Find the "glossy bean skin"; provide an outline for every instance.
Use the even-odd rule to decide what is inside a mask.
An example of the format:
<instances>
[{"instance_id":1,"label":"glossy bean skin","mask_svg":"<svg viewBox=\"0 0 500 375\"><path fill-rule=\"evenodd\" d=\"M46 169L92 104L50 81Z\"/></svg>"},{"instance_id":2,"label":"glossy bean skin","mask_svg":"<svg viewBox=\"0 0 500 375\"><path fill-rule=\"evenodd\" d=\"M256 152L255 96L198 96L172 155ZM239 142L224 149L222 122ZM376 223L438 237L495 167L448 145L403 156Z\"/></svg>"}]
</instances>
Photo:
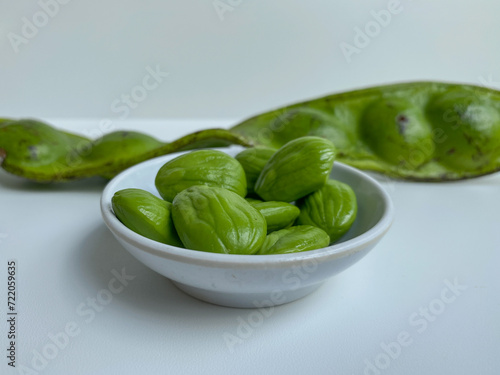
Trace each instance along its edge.
<instances>
[{"instance_id":1,"label":"glossy bean skin","mask_svg":"<svg viewBox=\"0 0 500 375\"><path fill-rule=\"evenodd\" d=\"M267 224L267 233L286 228L292 225L299 215L300 211L298 207L294 205L285 202L271 201L266 202L254 199L247 199L247 201L263 215Z\"/></svg>"},{"instance_id":2,"label":"glossy bean skin","mask_svg":"<svg viewBox=\"0 0 500 375\"><path fill-rule=\"evenodd\" d=\"M172 204L161 199L146 191L139 189L130 188L121 190L115 193L112 199L112 207L115 214L120 221L130 229L139 234L150 239L177 247L184 247L178 236L173 223L171 215Z\"/></svg>"},{"instance_id":3,"label":"glossy bean skin","mask_svg":"<svg viewBox=\"0 0 500 375\"><path fill-rule=\"evenodd\" d=\"M245 173L240 163L235 159L222 151L214 150L197 150L179 156L169 161L162 166L158 172L155 181L156 187L162 197L166 200L172 202L177 194L191 186L202 185L221 187L236 193L243 197L247 194L247 189Z\"/></svg>"},{"instance_id":4,"label":"glossy bean skin","mask_svg":"<svg viewBox=\"0 0 500 375\"><path fill-rule=\"evenodd\" d=\"M293 253L318 249L323 248L329 245L329 235L321 229L314 226L306 225L300 225L277 231L268 234L258 254L262 255L283 254Z\"/></svg>"},{"instance_id":5,"label":"glossy bean skin","mask_svg":"<svg viewBox=\"0 0 500 375\"><path fill-rule=\"evenodd\" d=\"M357 214L357 202L355 194L350 186L339 181L333 180L329 180L322 188L307 196L298 201L297 205L300 209L300 213L296 222L297 225L312 225L322 229L330 236L330 243L335 242L349 230L354 222Z\"/></svg>"},{"instance_id":6,"label":"glossy bean skin","mask_svg":"<svg viewBox=\"0 0 500 375\"><path fill-rule=\"evenodd\" d=\"M329 141L321 137L307 136L290 141L280 148L269 160L264 167L255 185L255 191L264 201L275 201L292 202L322 187L326 182L334 163L336 152L334 145Z\"/></svg>"},{"instance_id":7,"label":"glossy bean skin","mask_svg":"<svg viewBox=\"0 0 500 375\"><path fill-rule=\"evenodd\" d=\"M266 237L267 226L264 217L242 197L235 193L223 188L201 185L190 187L177 194L173 202L172 215L175 227L185 247L189 249L226 254L244 254L248 255L255 254L261 247Z\"/></svg>"},{"instance_id":8,"label":"glossy bean skin","mask_svg":"<svg viewBox=\"0 0 500 375\"><path fill-rule=\"evenodd\" d=\"M245 172L247 183L247 188L248 194L255 194L254 187L257 180L264 167L276 150L271 148L265 147L254 147L252 148L248 148L241 152L236 155L235 157L242 166Z\"/></svg>"}]
</instances>

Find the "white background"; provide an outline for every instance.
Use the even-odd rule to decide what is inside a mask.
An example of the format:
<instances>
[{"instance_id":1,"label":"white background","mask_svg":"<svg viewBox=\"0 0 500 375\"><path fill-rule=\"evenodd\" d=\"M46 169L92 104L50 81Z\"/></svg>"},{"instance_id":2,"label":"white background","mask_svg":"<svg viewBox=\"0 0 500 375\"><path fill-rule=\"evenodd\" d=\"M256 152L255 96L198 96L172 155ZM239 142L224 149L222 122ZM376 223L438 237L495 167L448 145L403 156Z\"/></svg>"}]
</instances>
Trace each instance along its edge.
<instances>
[{"instance_id":1,"label":"white background","mask_svg":"<svg viewBox=\"0 0 500 375\"><path fill-rule=\"evenodd\" d=\"M350 269L331 280L311 296L273 310L231 349L224 339L225 332L237 335L242 323L257 317L251 310L227 309L196 301L136 261L123 250L102 223L98 204L103 181L96 179L56 186L39 186L0 171L0 280L6 280L6 259L18 260L18 363L31 368L33 357L51 344L50 335L62 331L68 322L74 321L81 331L37 374L134 374L138 373L187 374L362 374L383 350L380 345L395 341L402 332L408 332L412 341L379 374L497 374L500 367L500 280L497 272L500 261L499 175L450 184L415 184L379 178L394 199L397 217L391 230L375 250ZM231 125L243 118L280 105L325 94L383 83L413 80L459 81L500 88L500 4L496 1L401 1L398 14L348 62L339 45L354 42L356 28L364 29L373 18L372 12L387 9L388 1L234 1L221 20L211 1L69 1L16 53L8 37L14 33L22 37L23 16L30 20L41 9L37 2L0 0L0 115L6 117L35 117L83 134L99 134L102 119L112 119L115 128L139 129L166 140L203 128ZM114 270L124 268L136 278L89 322L76 309L107 287ZM112 111L111 104L140 86L149 66L170 74L126 115ZM422 330L410 318L440 298L447 280L468 287ZM0 348L6 347L5 286L0 286L1 319ZM7 358L0 359L0 373L8 373Z\"/></svg>"},{"instance_id":2,"label":"white background","mask_svg":"<svg viewBox=\"0 0 500 375\"><path fill-rule=\"evenodd\" d=\"M357 28L363 30L373 18L372 13L387 9L389 1L312 0L308 1L286 0L263 1L231 0L235 4L219 18L211 0L162 1L150 0L69 1L25 44L20 44L16 54L9 38L9 32L22 36L23 16L30 20L41 9L37 2L0 0L0 84L0 113L4 116L115 118L122 114L112 112L111 104L139 84L146 73L146 67L159 65L170 76L128 115L137 118L241 118L281 105L325 94L378 84L411 80L433 80L466 82L480 84L490 76L490 85L499 87L500 2L493 0L468 1L464 0L400 0L397 14L348 63L340 48L341 43L353 43Z\"/></svg>"}]
</instances>

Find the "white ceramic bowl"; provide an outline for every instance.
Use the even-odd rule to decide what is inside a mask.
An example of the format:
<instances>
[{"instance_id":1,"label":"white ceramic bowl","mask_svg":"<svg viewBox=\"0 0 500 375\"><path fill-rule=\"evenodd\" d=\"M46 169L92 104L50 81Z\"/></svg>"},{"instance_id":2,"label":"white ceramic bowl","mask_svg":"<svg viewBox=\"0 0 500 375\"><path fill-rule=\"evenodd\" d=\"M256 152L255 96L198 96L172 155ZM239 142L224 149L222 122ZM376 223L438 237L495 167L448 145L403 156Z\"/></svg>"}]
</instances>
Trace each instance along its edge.
<instances>
[{"instance_id":1,"label":"white ceramic bowl","mask_svg":"<svg viewBox=\"0 0 500 375\"><path fill-rule=\"evenodd\" d=\"M201 300L224 306L247 308L284 304L300 298L310 293L320 286L326 279L344 270L359 260L371 250L389 229L393 218L393 206L389 196L375 180L357 169L336 162L331 173L331 178L347 183L356 193L358 204L357 218L348 233L332 246L321 249L291 254L267 255L238 255L211 253L174 247L148 239L127 228L117 219L112 210L111 200L115 192L127 188L141 188L159 196L154 184L155 177L161 165L183 153L175 153L152 159L127 169L110 181L104 190L101 199L101 209L104 221L113 234L126 250L145 265L168 278L179 288L188 294ZM242 146L218 149L234 156L242 150Z\"/></svg>"}]
</instances>

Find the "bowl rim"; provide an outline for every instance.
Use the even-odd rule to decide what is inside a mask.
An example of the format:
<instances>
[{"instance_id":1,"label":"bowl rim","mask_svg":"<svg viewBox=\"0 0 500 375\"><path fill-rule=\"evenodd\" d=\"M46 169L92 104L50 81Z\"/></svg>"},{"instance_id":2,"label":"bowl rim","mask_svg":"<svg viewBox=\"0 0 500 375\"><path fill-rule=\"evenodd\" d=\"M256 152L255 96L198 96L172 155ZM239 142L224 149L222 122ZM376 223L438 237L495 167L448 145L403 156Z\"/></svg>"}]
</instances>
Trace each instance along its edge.
<instances>
[{"instance_id":1,"label":"bowl rim","mask_svg":"<svg viewBox=\"0 0 500 375\"><path fill-rule=\"evenodd\" d=\"M336 161L333 168L340 168L369 182L381 197L383 205L383 212L381 218L372 228L358 236L340 243L331 245L324 248L295 253L258 255L229 254L213 253L176 247L146 238L123 225L114 214L111 204L111 198L116 190L115 186L123 179L150 165L167 161L182 154L193 151L193 150L168 154L144 161L123 171L108 182L102 193L100 202L101 214L106 225L116 237L145 252L162 258L180 262L215 267L226 267L238 268L251 266L264 267L271 265L275 267L290 267L290 264L308 261L316 261L320 259L324 261L351 255L379 241L382 236L389 230L394 218L394 206L388 193L373 177L355 168ZM210 148L216 150L226 151L241 147L229 146L231 147Z\"/></svg>"}]
</instances>

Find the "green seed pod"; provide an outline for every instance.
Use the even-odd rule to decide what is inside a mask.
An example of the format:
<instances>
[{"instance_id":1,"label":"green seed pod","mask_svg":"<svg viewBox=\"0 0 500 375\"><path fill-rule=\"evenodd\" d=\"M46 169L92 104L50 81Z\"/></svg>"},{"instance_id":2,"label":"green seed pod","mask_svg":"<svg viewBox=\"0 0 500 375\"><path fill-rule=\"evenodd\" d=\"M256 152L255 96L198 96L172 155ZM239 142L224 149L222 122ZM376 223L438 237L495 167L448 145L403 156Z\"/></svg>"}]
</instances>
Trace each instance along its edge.
<instances>
[{"instance_id":1,"label":"green seed pod","mask_svg":"<svg viewBox=\"0 0 500 375\"><path fill-rule=\"evenodd\" d=\"M241 152L235 157L242 166L245 172L246 177L248 194L254 193L254 187L257 180L262 170L267 162L276 151L275 149L264 147L252 147L254 148L249 148Z\"/></svg>"},{"instance_id":2,"label":"green seed pod","mask_svg":"<svg viewBox=\"0 0 500 375\"><path fill-rule=\"evenodd\" d=\"M268 233L291 226L299 215L300 211L297 206L284 202L273 201L265 202L258 200L247 198L247 201L263 215L267 224L267 233Z\"/></svg>"},{"instance_id":3,"label":"green seed pod","mask_svg":"<svg viewBox=\"0 0 500 375\"><path fill-rule=\"evenodd\" d=\"M427 114L438 135L436 139L436 156L438 161L447 166L456 170L464 170L473 171L495 163L500 156L500 113L496 106L488 98L483 98L475 92L461 91L457 89L451 89L431 99L427 108Z\"/></svg>"},{"instance_id":4,"label":"green seed pod","mask_svg":"<svg viewBox=\"0 0 500 375\"><path fill-rule=\"evenodd\" d=\"M172 212L174 224L181 239L185 246L190 249L210 252L230 254L254 254L259 250L266 236L266 222L263 216L243 198L237 194L223 188L200 185L191 187L179 193L174 199Z\"/></svg>"},{"instance_id":5,"label":"green seed pod","mask_svg":"<svg viewBox=\"0 0 500 375\"><path fill-rule=\"evenodd\" d=\"M120 131L111 133L93 141L79 135L56 129L44 123L28 119L15 120L7 119L0 119L0 167L10 173L40 182L59 182L96 176L103 176L109 178L131 166L149 159L170 153L191 149L222 146L227 146L233 144L239 144L247 147L252 145L249 141L224 129L209 129L193 133L182 137L170 143L163 143L147 135L135 132Z\"/></svg>"},{"instance_id":6,"label":"green seed pod","mask_svg":"<svg viewBox=\"0 0 500 375\"><path fill-rule=\"evenodd\" d=\"M264 255L275 254L282 254L299 252L323 248L329 245L329 235L321 229L313 226L305 225L289 227L288 228L273 232L267 236L258 254Z\"/></svg>"},{"instance_id":7,"label":"green seed pod","mask_svg":"<svg viewBox=\"0 0 500 375\"><path fill-rule=\"evenodd\" d=\"M256 193L262 198L267 201L277 201L292 202L322 187L325 183L332 168L335 158L335 146L329 141L319 137L309 136L296 139L287 143L276 152L266 164L256 183L255 188Z\"/></svg>"},{"instance_id":8,"label":"green seed pod","mask_svg":"<svg viewBox=\"0 0 500 375\"><path fill-rule=\"evenodd\" d=\"M156 177L155 184L161 196L166 200L172 202L176 195L187 188L197 185L203 185L221 187L234 192L243 197L247 194L247 190L245 173L242 166L237 160L225 153L217 150L200 150L184 154L176 158L171 160L161 167Z\"/></svg>"},{"instance_id":9,"label":"green seed pod","mask_svg":"<svg viewBox=\"0 0 500 375\"><path fill-rule=\"evenodd\" d=\"M124 137L122 146L119 134L93 141L78 135L55 129L36 121L0 119L0 167L10 173L39 182L66 181L94 176L110 177L134 164L169 153L200 148L217 147L238 144L245 146L265 146L277 149L294 139L305 136L316 136L330 140L335 144L337 160L360 169L375 171L392 177L420 181L450 181L477 177L500 171L500 91L478 86L437 82L408 82L400 84L393 84L334 94L279 108L250 118L230 129L209 129L189 134L170 143L159 143L146 135L131 147L128 138ZM115 143L109 149L103 145L115 139ZM272 171L266 175L267 179L274 176ZM248 192L253 193L251 182ZM271 184L267 182L267 191Z\"/></svg>"},{"instance_id":10,"label":"green seed pod","mask_svg":"<svg viewBox=\"0 0 500 375\"><path fill-rule=\"evenodd\" d=\"M150 239L177 247L183 247L175 229L171 216L171 210L172 204L163 200L148 192L140 189L129 188L121 190L115 193L112 199L112 207L115 214L120 221L130 229L139 234Z\"/></svg>"},{"instance_id":11,"label":"green seed pod","mask_svg":"<svg viewBox=\"0 0 500 375\"><path fill-rule=\"evenodd\" d=\"M142 133L131 131L115 131L93 141L90 147L87 158L88 161L94 160L102 162L111 161L118 159L125 159L151 151L163 145L163 143L156 139L148 135Z\"/></svg>"},{"instance_id":12,"label":"green seed pod","mask_svg":"<svg viewBox=\"0 0 500 375\"><path fill-rule=\"evenodd\" d=\"M352 225L356 217L357 211L357 200L354 192L347 184L334 180L329 180L322 188L298 201L297 205L300 209L300 213L296 223L300 225L312 225L322 229L329 235L331 244L336 241L347 232Z\"/></svg>"},{"instance_id":13,"label":"green seed pod","mask_svg":"<svg viewBox=\"0 0 500 375\"><path fill-rule=\"evenodd\" d=\"M109 163L112 164L120 164L127 160L141 155L161 147L163 143L156 139L145 134L131 131L115 131L95 140L87 146L83 143L80 147L75 149L76 153L84 157L87 163L97 162L101 164ZM110 178L117 174L122 168L118 168L117 170L102 174L105 177Z\"/></svg>"},{"instance_id":14,"label":"green seed pod","mask_svg":"<svg viewBox=\"0 0 500 375\"><path fill-rule=\"evenodd\" d=\"M374 151L380 157L390 163L408 165L415 168L430 160L433 156L434 146L432 135L432 130L420 108L405 99L399 98L383 98L376 101L367 107L361 120L361 128L363 139Z\"/></svg>"},{"instance_id":15,"label":"green seed pod","mask_svg":"<svg viewBox=\"0 0 500 375\"><path fill-rule=\"evenodd\" d=\"M41 122L29 119L24 119L17 121L5 121L0 128L0 149L6 150L6 163L14 165L18 168L39 168L50 164L65 156L66 152L66 145L68 140L64 133L58 131L48 125Z\"/></svg>"},{"instance_id":16,"label":"green seed pod","mask_svg":"<svg viewBox=\"0 0 500 375\"><path fill-rule=\"evenodd\" d=\"M231 131L253 141L257 145L279 148L292 138L307 135L321 136L332 141L337 149L337 160L360 169L375 171L394 177L420 181L450 181L476 177L500 171L500 138L499 133L500 91L478 86L437 82L410 82L399 84L386 85L330 95L287 106L254 116L233 127Z\"/></svg>"}]
</instances>

